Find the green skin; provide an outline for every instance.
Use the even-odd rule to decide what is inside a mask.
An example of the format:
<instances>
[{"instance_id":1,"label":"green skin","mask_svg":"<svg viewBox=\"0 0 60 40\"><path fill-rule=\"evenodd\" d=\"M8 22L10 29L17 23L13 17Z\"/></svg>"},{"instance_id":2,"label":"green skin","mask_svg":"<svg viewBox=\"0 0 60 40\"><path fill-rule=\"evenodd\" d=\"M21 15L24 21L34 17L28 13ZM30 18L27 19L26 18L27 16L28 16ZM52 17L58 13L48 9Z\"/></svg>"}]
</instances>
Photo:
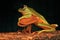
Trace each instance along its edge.
<instances>
[{"instance_id":1,"label":"green skin","mask_svg":"<svg viewBox=\"0 0 60 40\"><path fill-rule=\"evenodd\" d=\"M55 30L55 28L51 27L51 26L41 14L37 12L33 9L29 7L28 8L25 4L24 8L21 9L21 8L17 10L22 13L23 12L25 12L23 16L18 19L21 20L23 18L27 18L31 17L31 16L34 12L34 15L36 15L46 23L39 23L38 26L45 26L51 29L47 30L37 31L39 35L41 32L54 32Z\"/></svg>"}]
</instances>

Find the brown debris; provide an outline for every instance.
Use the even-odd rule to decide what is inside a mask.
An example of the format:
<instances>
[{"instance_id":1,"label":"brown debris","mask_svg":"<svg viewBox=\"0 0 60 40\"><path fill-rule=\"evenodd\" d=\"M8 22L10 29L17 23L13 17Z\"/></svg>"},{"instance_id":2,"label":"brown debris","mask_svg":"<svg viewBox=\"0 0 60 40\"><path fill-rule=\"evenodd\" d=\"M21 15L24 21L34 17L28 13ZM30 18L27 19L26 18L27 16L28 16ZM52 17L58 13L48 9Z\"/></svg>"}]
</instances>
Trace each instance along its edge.
<instances>
[{"instance_id":1,"label":"brown debris","mask_svg":"<svg viewBox=\"0 0 60 40\"><path fill-rule=\"evenodd\" d=\"M0 33L0 40L60 40L60 31L59 30L55 32L45 32L38 35L37 32L30 34L24 34L20 32L12 32Z\"/></svg>"}]
</instances>

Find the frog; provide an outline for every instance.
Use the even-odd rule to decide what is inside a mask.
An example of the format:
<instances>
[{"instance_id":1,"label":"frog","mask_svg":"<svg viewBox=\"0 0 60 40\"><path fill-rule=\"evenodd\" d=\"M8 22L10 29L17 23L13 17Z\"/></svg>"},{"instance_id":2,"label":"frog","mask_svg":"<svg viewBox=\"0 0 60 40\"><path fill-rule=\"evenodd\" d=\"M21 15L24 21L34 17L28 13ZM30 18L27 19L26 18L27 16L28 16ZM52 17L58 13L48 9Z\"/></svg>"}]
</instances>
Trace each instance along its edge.
<instances>
[{"instance_id":1,"label":"frog","mask_svg":"<svg viewBox=\"0 0 60 40\"><path fill-rule=\"evenodd\" d=\"M18 12L22 14L22 16L18 18L18 23L16 24L20 27L26 27L27 26L27 28L26 28L21 32L27 33L28 30L28 33L31 33L32 25L33 24L40 28L44 29L42 30L37 31L38 33L39 34L43 32L52 32L56 31L56 27L58 27L58 24L52 24L48 23L48 22L45 17L32 8L27 6L28 5L24 5L23 8L19 8L18 11Z\"/></svg>"}]
</instances>

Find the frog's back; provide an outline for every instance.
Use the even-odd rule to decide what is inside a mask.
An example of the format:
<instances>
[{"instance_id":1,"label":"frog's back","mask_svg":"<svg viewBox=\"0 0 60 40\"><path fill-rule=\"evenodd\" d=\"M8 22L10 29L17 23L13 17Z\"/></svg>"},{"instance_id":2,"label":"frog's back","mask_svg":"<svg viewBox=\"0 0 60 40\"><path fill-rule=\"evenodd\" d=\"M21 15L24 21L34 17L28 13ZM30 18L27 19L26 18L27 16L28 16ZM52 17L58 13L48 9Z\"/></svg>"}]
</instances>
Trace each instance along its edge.
<instances>
[{"instance_id":1,"label":"frog's back","mask_svg":"<svg viewBox=\"0 0 60 40\"><path fill-rule=\"evenodd\" d=\"M32 14L36 16L37 16L37 17L39 21L38 22L46 24L49 24L43 16L39 13L34 10L35 9L29 8L30 11L31 9Z\"/></svg>"}]
</instances>

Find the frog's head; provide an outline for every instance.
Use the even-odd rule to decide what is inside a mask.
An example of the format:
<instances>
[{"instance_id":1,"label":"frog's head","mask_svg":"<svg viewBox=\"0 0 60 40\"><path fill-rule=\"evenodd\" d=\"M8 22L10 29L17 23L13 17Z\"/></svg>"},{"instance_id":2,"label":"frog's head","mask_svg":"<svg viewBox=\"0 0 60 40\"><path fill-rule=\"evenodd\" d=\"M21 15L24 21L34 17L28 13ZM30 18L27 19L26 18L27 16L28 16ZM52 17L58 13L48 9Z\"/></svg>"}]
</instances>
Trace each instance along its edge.
<instances>
[{"instance_id":1,"label":"frog's head","mask_svg":"<svg viewBox=\"0 0 60 40\"><path fill-rule=\"evenodd\" d=\"M24 5L23 8L19 8L18 11L19 12L20 12L24 15L30 13L29 7L26 5Z\"/></svg>"}]
</instances>

